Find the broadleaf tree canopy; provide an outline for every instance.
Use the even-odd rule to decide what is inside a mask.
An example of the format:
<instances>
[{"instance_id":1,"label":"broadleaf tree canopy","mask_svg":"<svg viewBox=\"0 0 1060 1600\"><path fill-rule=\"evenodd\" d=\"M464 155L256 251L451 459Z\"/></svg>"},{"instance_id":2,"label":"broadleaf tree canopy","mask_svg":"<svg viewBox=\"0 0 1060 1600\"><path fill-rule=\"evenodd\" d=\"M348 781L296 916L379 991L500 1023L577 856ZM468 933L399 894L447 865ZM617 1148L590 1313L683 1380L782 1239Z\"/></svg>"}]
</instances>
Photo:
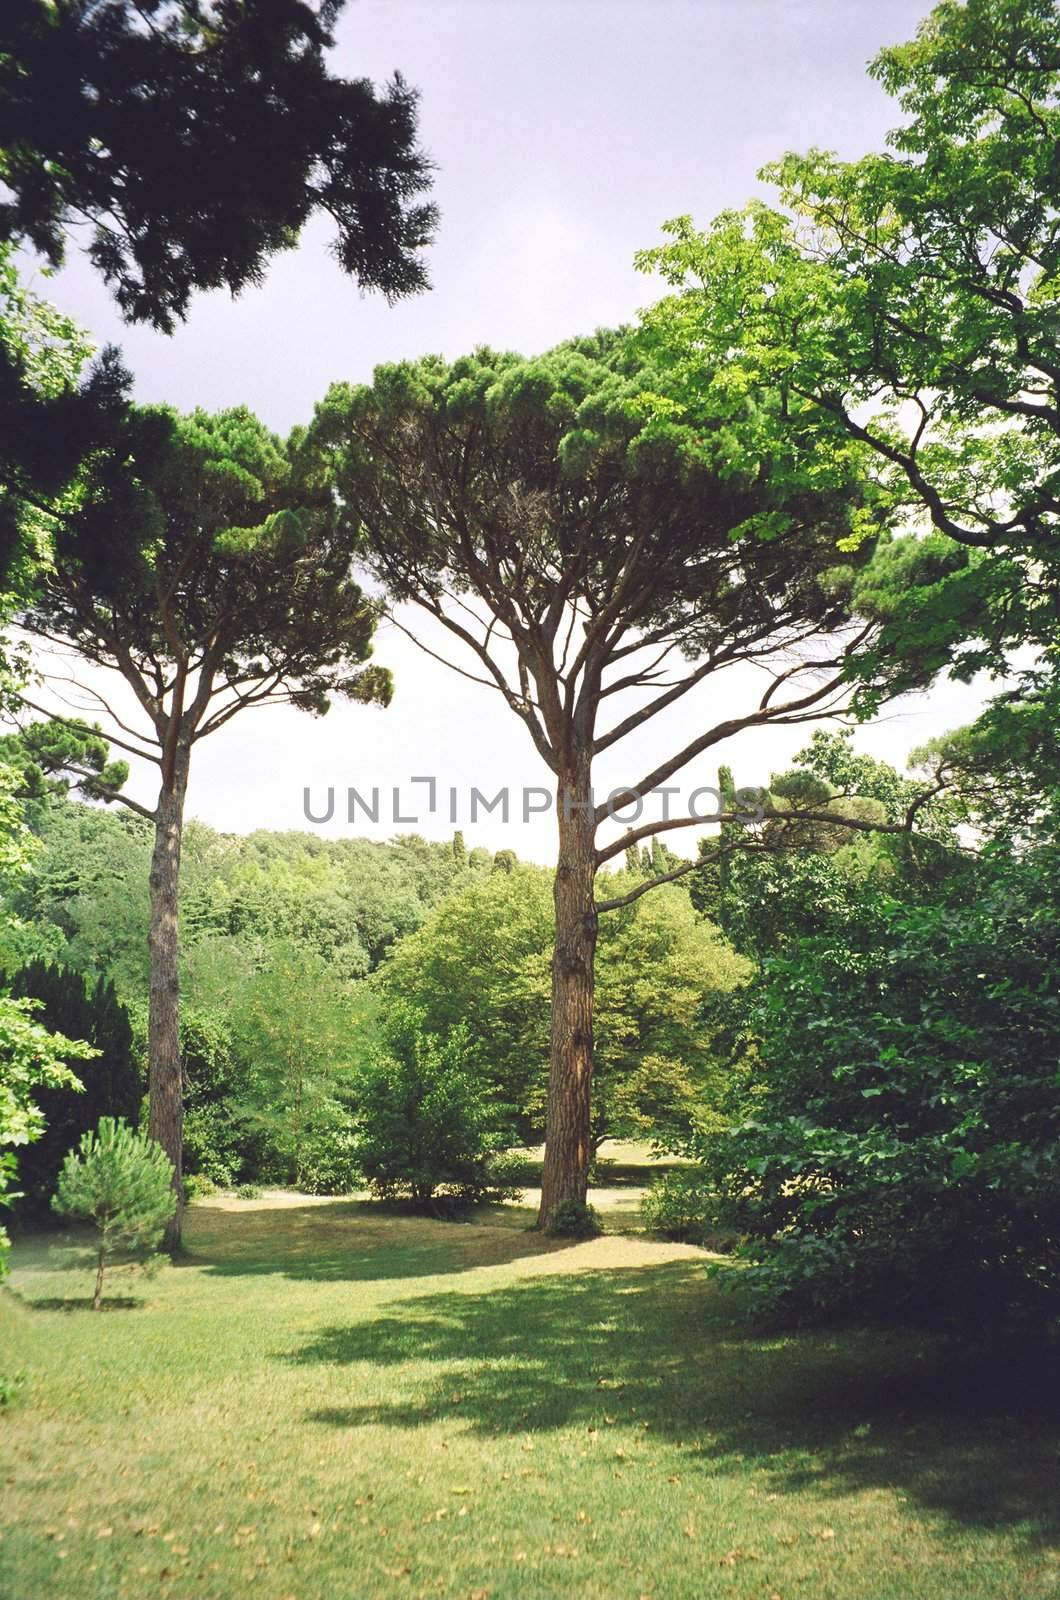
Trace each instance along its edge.
<instances>
[{"instance_id":1,"label":"broadleaf tree canopy","mask_svg":"<svg viewBox=\"0 0 1060 1600\"><path fill-rule=\"evenodd\" d=\"M993 615L1003 641L1055 637L1054 591L1060 506L1060 298L1057 287L1060 264L1060 13L1054 0L943 0L922 23L914 41L881 51L869 70L897 100L905 120L890 136L888 149L848 162L819 149L783 156L760 175L778 186L784 210L757 201L742 212L725 212L701 232L687 215L666 225L667 242L640 255L641 267L662 274L676 292L653 306L644 319L660 353L682 370L689 391L712 382L721 355L731 382L753 396L783 389L833 449L845 438L866 444L883 494L923 512L949 539L997 554L1013 577Z\"/></svg>"}]
</instances>

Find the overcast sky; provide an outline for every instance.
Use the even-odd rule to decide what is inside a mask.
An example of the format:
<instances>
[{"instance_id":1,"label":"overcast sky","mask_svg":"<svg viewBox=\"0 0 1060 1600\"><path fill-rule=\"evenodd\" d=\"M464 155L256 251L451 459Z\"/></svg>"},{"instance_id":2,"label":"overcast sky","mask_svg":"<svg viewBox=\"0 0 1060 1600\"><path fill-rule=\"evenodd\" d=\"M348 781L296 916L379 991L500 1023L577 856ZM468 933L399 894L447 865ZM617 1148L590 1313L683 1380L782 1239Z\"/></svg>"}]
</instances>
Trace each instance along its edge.
<instances>
[{"instance_id":1,"label":"overcast sky","mask_svg":"<svg viewBox=\"0 0 1060 1600\"><path fill-rule=\"evenodd\" d=\"M328 256L328 227L307 231L300 248L274 261L264 285L234 300L221 293L196 298L187 324L172 338L122 326L100 282L79 258L40 289L103 340L121 343L140 398L213 409L244 402L278 431L305 420L332 380L368 380L376 363L435 352L453 357L481 343L535 353L568 336L631 319L655 292L632 268L633 252L657 241L662 221L688 211L701 223L757 193L756 169L785 150L818 144L852 157L880 145L896 110L864 72L879 47L909 38L927 5L897 0L352 0L340 28L331 70L382 81L398 69L421 93L421 138L438 167L435 194L443 219L430 259L432 291L395 307L359 293ZM549 781L524 729L497 698L425 658L393 630L383 630L375 654L394 669L398 691L389 711L337 706L322 722L283 708L248 712L195 750L189 812L223 830L304 827L303 790L322 808L329 785L338 790L336 815L324 831L386 837L411 825L392 821L392 788L402 786L403 809L430 838L451 834L448 791L453 786L467 840L547 862L554 851L552 819L468 821L468 791L511 787L517 814L522 789ZM982 696L947 682L856 735L860 746L899 764L914 744L974 716ZM628 782L696 730L739 708L742 683L734 678L651 726L627 756L601 773L601 788ZM684 792L712 782L720 753L743 785L766 780L807 737L795 729L745 735L689 771ZM378 825L346 821L345 793L381 789ZM440 807L432 817L407 781L413 774L437 777ZM134 779L131 791L153 799L147 774ZM695 829L671 840L690 853Z\"/></svg>"}]
</instances>

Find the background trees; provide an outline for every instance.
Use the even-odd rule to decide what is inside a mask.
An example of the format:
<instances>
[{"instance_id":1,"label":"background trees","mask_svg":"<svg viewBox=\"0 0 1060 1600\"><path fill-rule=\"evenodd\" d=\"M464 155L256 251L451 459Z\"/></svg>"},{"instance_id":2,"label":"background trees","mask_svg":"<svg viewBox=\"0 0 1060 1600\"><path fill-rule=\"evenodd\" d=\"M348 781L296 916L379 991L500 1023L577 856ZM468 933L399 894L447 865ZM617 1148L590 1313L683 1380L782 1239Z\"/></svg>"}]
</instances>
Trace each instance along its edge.
<instances>
[{"instance_id":1,"label":"background trees","mask_svg":"<svg viewBox=\"0 0 1060 1600\"><path fill-rule=\"evenodd\" d=\"M620 803L666 782L692 759L745 728L810 720L851 702L859 674L863 704L923 681L946 659L952 608L972 599L948 595L931 637L884 636L879 624L949 577L969 569L969 554L958 546L893 543L869 566L880 513L858 478L855 447L821 443L818 429L804 430L779 387L752 406L719 376L713 389L668 399L669 372L620 335L601 334L531 361L483 350L450 366L439 359L379 369L371 387L333 389L317 414L310 441L339 487L350 546L361 546L395 601L408 601L446 628L466 650L464 670L498 692L523 723L556 782L559 854L555 883L550 1104L541 1221L561 1199L583 1204L589 1161L594 957L598 914L623 901L594 899L599 867L668 825L640 823L615 843L597 845L598 829ZM594 760L696 688L741 662L760 667L765 688L754 704L697 730L686 744L602 805L593 793Z\"/></svg>"},{"instance_id":2,"label":"background trees","mask_svg":"<svg viewBox=\"0 0 1060 1600\"><path fill-rule=\"evenodd\" d=\"M425 287L421 250L434 232L435 210L419 198L430 184L430 163L416 145L415 97L398 75L382 94L367 81L331 77L325 57L343 0L251 0L206 11L192 0L61 0L10 0L0 23L0 173L9 196L0 209L0 239L27 239L55 265L61 260L70 227L89 225L88 253L130 321L148 321L168 332L185 315L192 291L227 286L233 293L260 280L269 257L294 245L310 216L326 212L337 226L337 261L363 285L396 297Z\"/></svg>"},{"instance_id":3,"label":"background trees","mask_svg":"<svg viewBox=\"0 0 1060 1600\"><path fill-rule=\"evenodd\" d=\"M300 1187L325 1193L351 1185L349 1076L377 1037L373 1004L362 980L451 893L490 876L492 857L478 849L475 867L454 858L452 846L402 835L390 844L301 833L224 836L194 821L187 828L182 856L180 1049L183 1075L185 1171L226 1186L238 1182L294 1183L294 1143L301 1144ZM94 1062L83 1068L88 1093L49 1096L49 1133L39 1152L27 1151L26 1188L43 1191L66 1151L101 1112L119 1111L134 1122L146 1082L150 825L133 812L100 810L49 788L23 805L37 844L28 867L8 883L7 903L21 920L8 934L7 968L61 969L61 986L83 996L115 987L119 1016L128 1014L135 1079L119 1106L99 1102L92 1085ZM89 1039L95 1038L92 1006L83 1000L76 1012ZM298 1072L305 1074L301 1107L296 1093Z\"/></svg>"},{"instance_id":4,"label":"background trees","mask_svg":"<svg viewBox=\"0 0 1060 1600\"><path fill-rule=\"evenodd\" d=\"M386 1054L379 1033L391 1008L410 1004L436 1039L463 1023L473 1068L502 1119L523 1141L536 1143L542 1136L547 1081L549 972L552 932L551 874L528 864L494 872L489 855L474 869L454 858L451 845L401 837L389 845L300 834L223 836L192 822L182 861L180 1046L183 1076L185 1171L226 1186L245 1180L330 1192L356 1182L350 1153L356 1077L369 1052ZM604 920L599 944L596 1087L591 1135L594 1152L608 1136L675 1142L715 1123L727 1080L727 1047L714 1008L751 969L708 920L696 915L682 884L662 887ZM105 812L58 793L28 803L40 848L9 902L23 914L17 960L61 972L60 986L78 994L84 1037L95 1038L92 1008L83 997L116 984L119 1018L128 1012L136 1073L121 1109L133 1121L147 1059L146 871L151 847L148 825L134 814ZM82 1129L113 1108L91 1093L59 1100L41 1162L52 1173ZM608 892L635 887L648 868L607 876ZM387 945L369 959L369 931L388 928ZM93 1062L83 1071L91 1092Z\"/></svg>"},{"instance_id":5,"label":"background trees","mask_svg":"<svg viewBox=\"0 0 1060 1600\"><path fill-rule=\"evenodd\" d=\"M78 1064L79 1087L41 1087L34 1099L44 1121L41 1135L22 1155L19 1166L20 1189L36 1210L48 1203L64 1156L105 1115L136 1123L143 1094L139 1070L133 1056L133 1035L128 1013L116 998L113 981L101 975L94 985L75 971L38 960L17 971L9 980L11 996L36 1001L34 1020L54 1034L82 1041L93 1047L93 1055Z\"/></svg>"},{"instance_id":6,"label":"background trees","mask_svg":"<svg viewBox=\"0 0 1060 1600\"><path fill-rule=\"evenodd\" d=\"M605 1138L681 1139L710 1124L722 1092L726 1064L711 1013L713 1002L746 978L750 970L708 921L696 916L683 886L665 886L603 920L597 949L594 1090L590 1136L594 1155ZM495 874L441 902L420 929L400 942L377 974L383 1008L405 1001L421 1011L427 1029L439 1034L462 1024L475 1060L499 1104L508 1108L524 1142L537 1143L544 1131L548 1081L550 968L553 938L551 875L544 869L523 864L510 873ZM642 879L619 873L604 878L607 893L619 893Z\"/></svg>"},{"instance_id":7,"label":"background trees","mask_svg":"<svg viewBox=\"0 0 1060 1600\"><path fill-rule=\"evenodd\" d=\"M262 1150L262 1164L257 1176L310 1192L335 1192L355 1187L357 1174L353 1159L351 1131L352 1077L365 1048L365 1006L349 983L336 975L323 957L295 943L277 942L269 948L260 966L232 989L216 997L226 1002L232 1051L246 1064L241 1081L223 1107L224 1117L242 1121ZM216 1002L210 1009L224 1014Z\"/></svg>"}]
</instances>

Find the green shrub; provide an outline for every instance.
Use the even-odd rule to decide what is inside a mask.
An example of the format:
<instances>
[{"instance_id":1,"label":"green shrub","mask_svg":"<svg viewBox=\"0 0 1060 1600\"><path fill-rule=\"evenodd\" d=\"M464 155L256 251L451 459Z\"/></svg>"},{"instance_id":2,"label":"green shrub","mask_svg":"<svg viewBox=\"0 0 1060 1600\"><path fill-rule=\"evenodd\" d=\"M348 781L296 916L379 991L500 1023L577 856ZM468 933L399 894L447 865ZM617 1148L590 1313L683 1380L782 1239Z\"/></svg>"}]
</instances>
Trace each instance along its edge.
<instances>
[{"instance_id":1,"label":"green shrub","mask_svg":"<svg viewBox=\"0 0 1060 1600\"><path fill-rule=\"evenodd\" d=\"M525 1180L526 1170L525 1158L508 1150L503 1150L489 1157L487 1164L491 1187L498 1197L508 1201L519 1202L523 1197L522 1185Z\"/></svg>"},{"instance_id":2,"label":"green shrub","mask_svg":"<svg viewBox=\"0 0 1060 1600\"><path fill-rule=\"evenodd\" d=\"M185 1199L189 1202L196 1199L212 1197L218 1193L218 1185L203 1173L194 1173L184 1176L183 1181Z\"/></svg>"},{"instance_id":3,"label":"green shrub","mask_svg":"<svg viewBox=\"0 0 1060 1600\"><path fill-rule=\"evenodd\" d=\"M599 1235L603 1230L598 1212L590 1205L570 1199L559 1202L552 1214L546 1231L551 1237L574 1238L590 1238Z\"/></svg>"},{"instance_id":4,"label":"green shrub","mask_svg":"<svg viewBox=\"0 0 1060 1600\"><path fill-rule=\"evenodd\" d=\"M119 1251L145 1262L155 1255L176 1206L172 1164L156 1141L135 1132L120 1119L101 1118L96 1130L85 1132L77 1149L68 1153L62 1167L52 1206L60 1214L92 1220L99 1232L93 1305L97 1311L101 1306L105 1267Z\"/></svg>"},{"instance_id":5,"label":"green shrub","mask_svg":"<svg viewBox=\"0 0 1060 1600\"><path fill-rule=\"evenodd\" d=\"M606 1185L614 1179L618 1169L618 1162L613 1158L603 1157L598 1154L594 1154L590 1162L589 1173L589 1182L590 1186Z\"/></svg>"},{"instance_id":6,"label":"green shrub","mask_svg":"<svg viewBox=\"0 0 1060 1600\"><path fill-rule=\"evenodd\" d=\"M236 1186L235 1191L236 1196L243 1200L256 1200L261 1198L263 1191L261 1187L252 1183L242 1183Z\"/></svg>"},{"instance_id":7,"label":"green shrub","mask_svg":"<svg viewBox=\"0 0 1060 1600\"><path fill-rule=\"evenodd\" d=\"M653 1180L641 1203L642 1216L646 1229L667 1239L699 1245L719 1245L717 1200L698 1167L671 1171Z\"/></svg>"},{"instance_id":8,"label":"green shrub","mask_svg":"<svg viewBox=\"0 0 1060 1600\"><path fill-rule=\"evenodd\" d=\"M732 1128L704 1147L703 1157L750 1265L736 1276L762 1312L787 1323L845 1319L896 1321L941 1329L959 1338L1047 1340L1060 1331L1060 1014L1056 1000L1060 979L1056 908L1060 901L1060 848L1048 847L1015 859L996 854L977 863L976 900L970 904L919 904L878 897L858 928L800 939L765 961L763 977L748 993L751 1026L759 1041L755 1084Z\"/></svg>"},{"instance_id":9,"label":"green shrub","mask_svg":"<svg viewBox=\"0 0 1060 1600\"><path fill-rule=\"evenodd\" d=\"M346 1195L360 1186L360 1174L357 1162L354 1136L347 1125L326 1130L316 1130L303 1141L299 1154L294 1186L301 1192L316 1195ZM348 1125L349 1117L347 1113L343 1119Z\"/></svg>"},{"instance_id":10,"label":"green shrub","mask_svg":"<svg viewBox=\"0 0 1060 1600\"><path fill-rule=\"evenodd\" d=\"M467 1029L458 1024L443 1037L424 1031L422 1013L404 1006L393 1009L383 1028L383 1047L361 1067L355 1087L355 1148L358 1165L369 1186L383 1198L405 1197L420 1209L440 1211L439 1200L466 1205L509 1194L513 1184L497 1160L511 1141L510 1131L502 1126L490 1086L474 1066Z\"/></svg>"}]
</instances>

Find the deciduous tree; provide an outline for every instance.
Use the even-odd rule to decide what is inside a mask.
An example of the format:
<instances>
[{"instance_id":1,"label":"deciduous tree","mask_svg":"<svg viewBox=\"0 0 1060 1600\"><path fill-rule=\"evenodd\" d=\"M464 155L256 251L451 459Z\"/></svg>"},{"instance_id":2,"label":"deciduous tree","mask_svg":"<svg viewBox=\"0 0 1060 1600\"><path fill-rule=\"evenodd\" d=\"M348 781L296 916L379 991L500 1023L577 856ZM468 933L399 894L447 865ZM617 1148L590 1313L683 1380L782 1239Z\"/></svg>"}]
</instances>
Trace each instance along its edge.
<instances>
[{"instance_id":1,"label":"deciduous tree","mask_svg":"<svg viewBox=\"0 0 1060 1600\"><path fill-rule=\"evenodd\" d=\"M594 1154L606 1138L680 1138L709 1121L719 1101L724 1062L709 1013L714 1000L745 979L750 969L706 918L697 916L682 885L673 884L620 910L601 923L596 956L594 995L594 1072L590 1140ZM427 1029L440 1034L463 1022L479 1066L499 1101L510 1107L525 1141L538 1143L544 1126L548 1086L550 969L554 931L551 873L525 863L508 874L491 876L442 902L419 929L400 942L377 976L385 1006L403 999L422 1011ZM623 872L607 877L605 895L621 895L644 877Z\"/></svg>"},{"instance_id":2,"label":"deciduous tree","mask_svg":"<svg viewBox=\"0 0 1060 1600\"><path fill-rule=\"evenodd\" d=\"M770 392L779 384L823 440L852 439L867 445L886 494L922 510L949 539L999 556L994 618L999 639L1055 638L1060 461L1060 365L1057 361L1060 243L1056 198L1060 176L1060 13L1054 0L943 0L923 22L914 41L883 50L869 67L905 115L885 151L847 162L821 149L785 156L761 174L778 185L786 210L756 202L744 212L726 212L701 233L687 216L667 224L668 243L642 253L641 266L662 274L678 292L655 305L646 316L647 333L681 370L690 389L709 383L720 351L741 393Z\"/></svg>"}]
</instances>

